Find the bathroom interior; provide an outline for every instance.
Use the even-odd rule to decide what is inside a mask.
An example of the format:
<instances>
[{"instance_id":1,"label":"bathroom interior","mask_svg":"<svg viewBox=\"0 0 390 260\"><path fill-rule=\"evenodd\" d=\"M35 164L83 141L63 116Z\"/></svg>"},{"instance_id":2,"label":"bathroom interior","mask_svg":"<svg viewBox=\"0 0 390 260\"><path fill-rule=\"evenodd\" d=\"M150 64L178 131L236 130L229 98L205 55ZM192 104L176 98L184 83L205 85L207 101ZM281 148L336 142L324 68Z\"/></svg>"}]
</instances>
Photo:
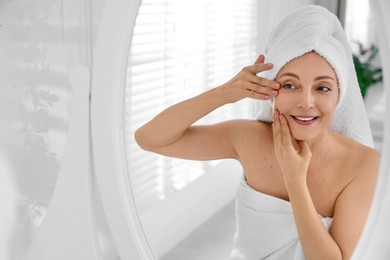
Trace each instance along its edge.
<instances>
[{"instance_id":1,"label":"bathroom interior","mask_svg":"<svg viewBox=\"0 0 390 260\"><path fill-rule=\"evenodd\" d=\"M385 57L390 57L390 2L383 0L241 0L116 0L1 0L0 5L0 203L0 260L131 260L135 259L188 260L230 259L235 229L235 191L242 172L241 166L234 160L192 161L164 157L144 151L134 141L134 131L168 106L193 96L230 79L244 66L251 64L264 49L270 30L280 19L297 8L312 4L321 5L337 15L343 26L356 59L382 75L381 80L372 80L364 86L364 99L376 148L381 153L381 165L373 203L365 228L352 259L390 259L390 237L388 220L390 216L390 163L390 108L390 61ZM246 99L235 104L218 109L199 122L205 124L236 118L254 119L256 112L254 100Z\"/></svg>"}]
</instances>

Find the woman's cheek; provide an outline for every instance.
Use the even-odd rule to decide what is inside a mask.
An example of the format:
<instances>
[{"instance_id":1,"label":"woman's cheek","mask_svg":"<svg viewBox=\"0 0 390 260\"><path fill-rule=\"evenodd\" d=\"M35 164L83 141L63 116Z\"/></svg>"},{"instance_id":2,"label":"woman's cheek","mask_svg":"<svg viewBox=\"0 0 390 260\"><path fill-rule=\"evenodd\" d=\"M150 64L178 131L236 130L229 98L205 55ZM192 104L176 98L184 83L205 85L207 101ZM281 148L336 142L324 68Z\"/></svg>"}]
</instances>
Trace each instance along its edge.
<instances>
[{"instance_id":1,"label":"woman's cheek","mask_svg":"<svg viewBox=\"0 0 390 260\"><path fill-rule=\"evenodd\" d=\"M288 104L289 100L288 99L287 100L285 95L280 93L277 97L274 97L273 104L273 110L278 110L281 114L285 114L287 112Z\"/></svg>"}]
</instances>

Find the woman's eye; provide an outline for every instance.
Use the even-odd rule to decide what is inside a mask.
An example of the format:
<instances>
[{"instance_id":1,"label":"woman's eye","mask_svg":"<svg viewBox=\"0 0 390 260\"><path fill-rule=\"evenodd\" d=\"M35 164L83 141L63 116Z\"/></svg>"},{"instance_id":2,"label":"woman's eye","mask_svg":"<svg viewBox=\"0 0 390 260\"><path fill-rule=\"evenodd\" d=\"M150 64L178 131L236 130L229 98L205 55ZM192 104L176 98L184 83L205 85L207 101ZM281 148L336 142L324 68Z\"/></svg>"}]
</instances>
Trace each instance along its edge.
<instances>
[{"instance_id":1,"label":"woman's eye","mask_svg":"<svg viewBox=\"0 0 390 260\"><path fill-rule=\"evenodd\" d=\"M295 86L292 84L286 83L288 84L284 84L282 87L282 88L287 90L291 90L295 89Z\"/></svg>"},{"instance_id":2,"label":"woman's eye","mask_svg":"<svg viewBox=\"0 0 390 260\"><path fill-rule=\"evenodd\" d=\"M324 93L331 91L331 89L329 87L325 86L321 86L317 88L319 89L318 90L321 92L325 92Z\"/></svg>"}]
</instances>

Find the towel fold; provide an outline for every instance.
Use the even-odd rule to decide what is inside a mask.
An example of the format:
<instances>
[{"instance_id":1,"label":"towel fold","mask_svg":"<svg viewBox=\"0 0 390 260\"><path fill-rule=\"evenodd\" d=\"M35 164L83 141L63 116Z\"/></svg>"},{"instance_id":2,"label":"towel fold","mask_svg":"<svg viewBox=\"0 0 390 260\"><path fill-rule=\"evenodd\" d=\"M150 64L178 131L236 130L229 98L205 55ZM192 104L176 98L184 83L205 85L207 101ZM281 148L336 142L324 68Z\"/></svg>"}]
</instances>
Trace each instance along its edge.
<instances>
[{"instance_id":1,"label":"towel fold","mask_svg":"<svg viewBox=\"0 0 390 260\"><path fill-rule=\"evenodd\" d=\"M287 259L292 260L305 259L303 253L296 228L291 203L287 201L262 193L256 191L247 185L246 181L242 180L237 190L236 207L236 218L237 228L234 240L234 249L231 255L231 260L250 260L255 259L280 260ZM332 218L319 216L328 230L332 222Z\"/></svg>"},{"instance_id":2,"label":"towel fold","mask_svg":"<svg viewBox=\"0 0 390 260\"><path fill-rule=\"evenodd\" d=\"M373 147L373 140L367 114L358 83L351 52L348 41L341 25L337 17L325 8L314 5L308 5L298 9L283 19L271 32L266 46L265 53L267 61L274 64L273 69L260 73L263 77L274 80L282 67L292 60L309 52L314 51L323 57L332 66L336 73L339 84L340 94L338 102L330 128L359 142L368 146ZM269 101L256 101L256 108L258 112L257 119L261 121L272 122L272 108Z\"/></svg>"}]
</instances>

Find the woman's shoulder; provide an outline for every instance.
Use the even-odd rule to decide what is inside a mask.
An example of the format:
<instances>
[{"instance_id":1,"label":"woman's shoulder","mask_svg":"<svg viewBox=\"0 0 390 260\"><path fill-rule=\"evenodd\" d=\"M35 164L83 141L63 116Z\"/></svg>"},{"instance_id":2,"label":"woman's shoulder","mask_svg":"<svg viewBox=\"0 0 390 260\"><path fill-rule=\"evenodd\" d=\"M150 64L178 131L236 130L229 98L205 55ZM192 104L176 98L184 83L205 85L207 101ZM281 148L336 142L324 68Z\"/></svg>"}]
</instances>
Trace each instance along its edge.
<instances>
[{"instance_id":1,"label":"woman's shoulder","mask_svg":"<svg viewBox=\"0 0 390 260\"><path fill-rule=\"evenodd\" d=\"M273 141L272 132L272 124L256 120L242 119L238 119L236 120L231 120L224 123L229 125L229 131L234 143L238 153L240 154L248 152L261 152L262 148L267 149L272 145L272 139Z\"/></svg>"},{"instance_id":2,"label":"woman's shoulder","mask_svg":"<svg viewBox=\"0 0 390 260\"><path fill-rule=\"evenodd\" d=\"M240 125L250 127L271 127L272 123L262 121L254 119L231 119L233 120L226 121L224 122L229 122L232 124Z\"/></svg>"},{"instance_id":3,"label":"woman's shoulder","mask_svg":"<svg viewBox=\"0 0 390 260\"><path fill-rule=\"evenodd\" d=\"M273 137L272 136L272 124L270 123L260 121L256 120L244 119L240 119L236 120L232 120L230 124L233 124L233 128L240 138L249 139L249 140L260 139L268 140Z\"/></svg>"},{"instance_id":4,"label":"woman's shoulder","mask_svg":"<svg viewBox=\"0 0 390 260\"><path fill-rule=\"evenodd\" d=\"M339 135L338 139L340 140L340 144L342 148L344 156L343 162L351 168L357 175L376 174L379 169L380 159L380 153L375 149L343 135Z\"/></svg>"},{"instance_id":5,"label":"woman's shoulder","mask_svg":"<svg viewBox=\"0 0 390 260\"><path fill-rule=\"evenodd\" d=\"M244 119L233 119L235 120L231 120L223 122L223 124L229 125L229 128L237 132L238 133L253 134L259 136L259 134L272 134L272 127L271 123L263 122L258 120Z\"/></svg>"},{"instance_id":6,"label":"woman's shoulder","mask_svg":"<svg viewBox=\"0 0 390 260\"><path fill-rule=\"evenodd\" d=\"M380 156L379 152L375 149L359 142L349 137L339 134L338 133L338 137L340 141L340 143L344 149L349 150L349 154L357 158L365 157L369 157L371 159L380 157Z\"/></svg>"}]
</instances>

